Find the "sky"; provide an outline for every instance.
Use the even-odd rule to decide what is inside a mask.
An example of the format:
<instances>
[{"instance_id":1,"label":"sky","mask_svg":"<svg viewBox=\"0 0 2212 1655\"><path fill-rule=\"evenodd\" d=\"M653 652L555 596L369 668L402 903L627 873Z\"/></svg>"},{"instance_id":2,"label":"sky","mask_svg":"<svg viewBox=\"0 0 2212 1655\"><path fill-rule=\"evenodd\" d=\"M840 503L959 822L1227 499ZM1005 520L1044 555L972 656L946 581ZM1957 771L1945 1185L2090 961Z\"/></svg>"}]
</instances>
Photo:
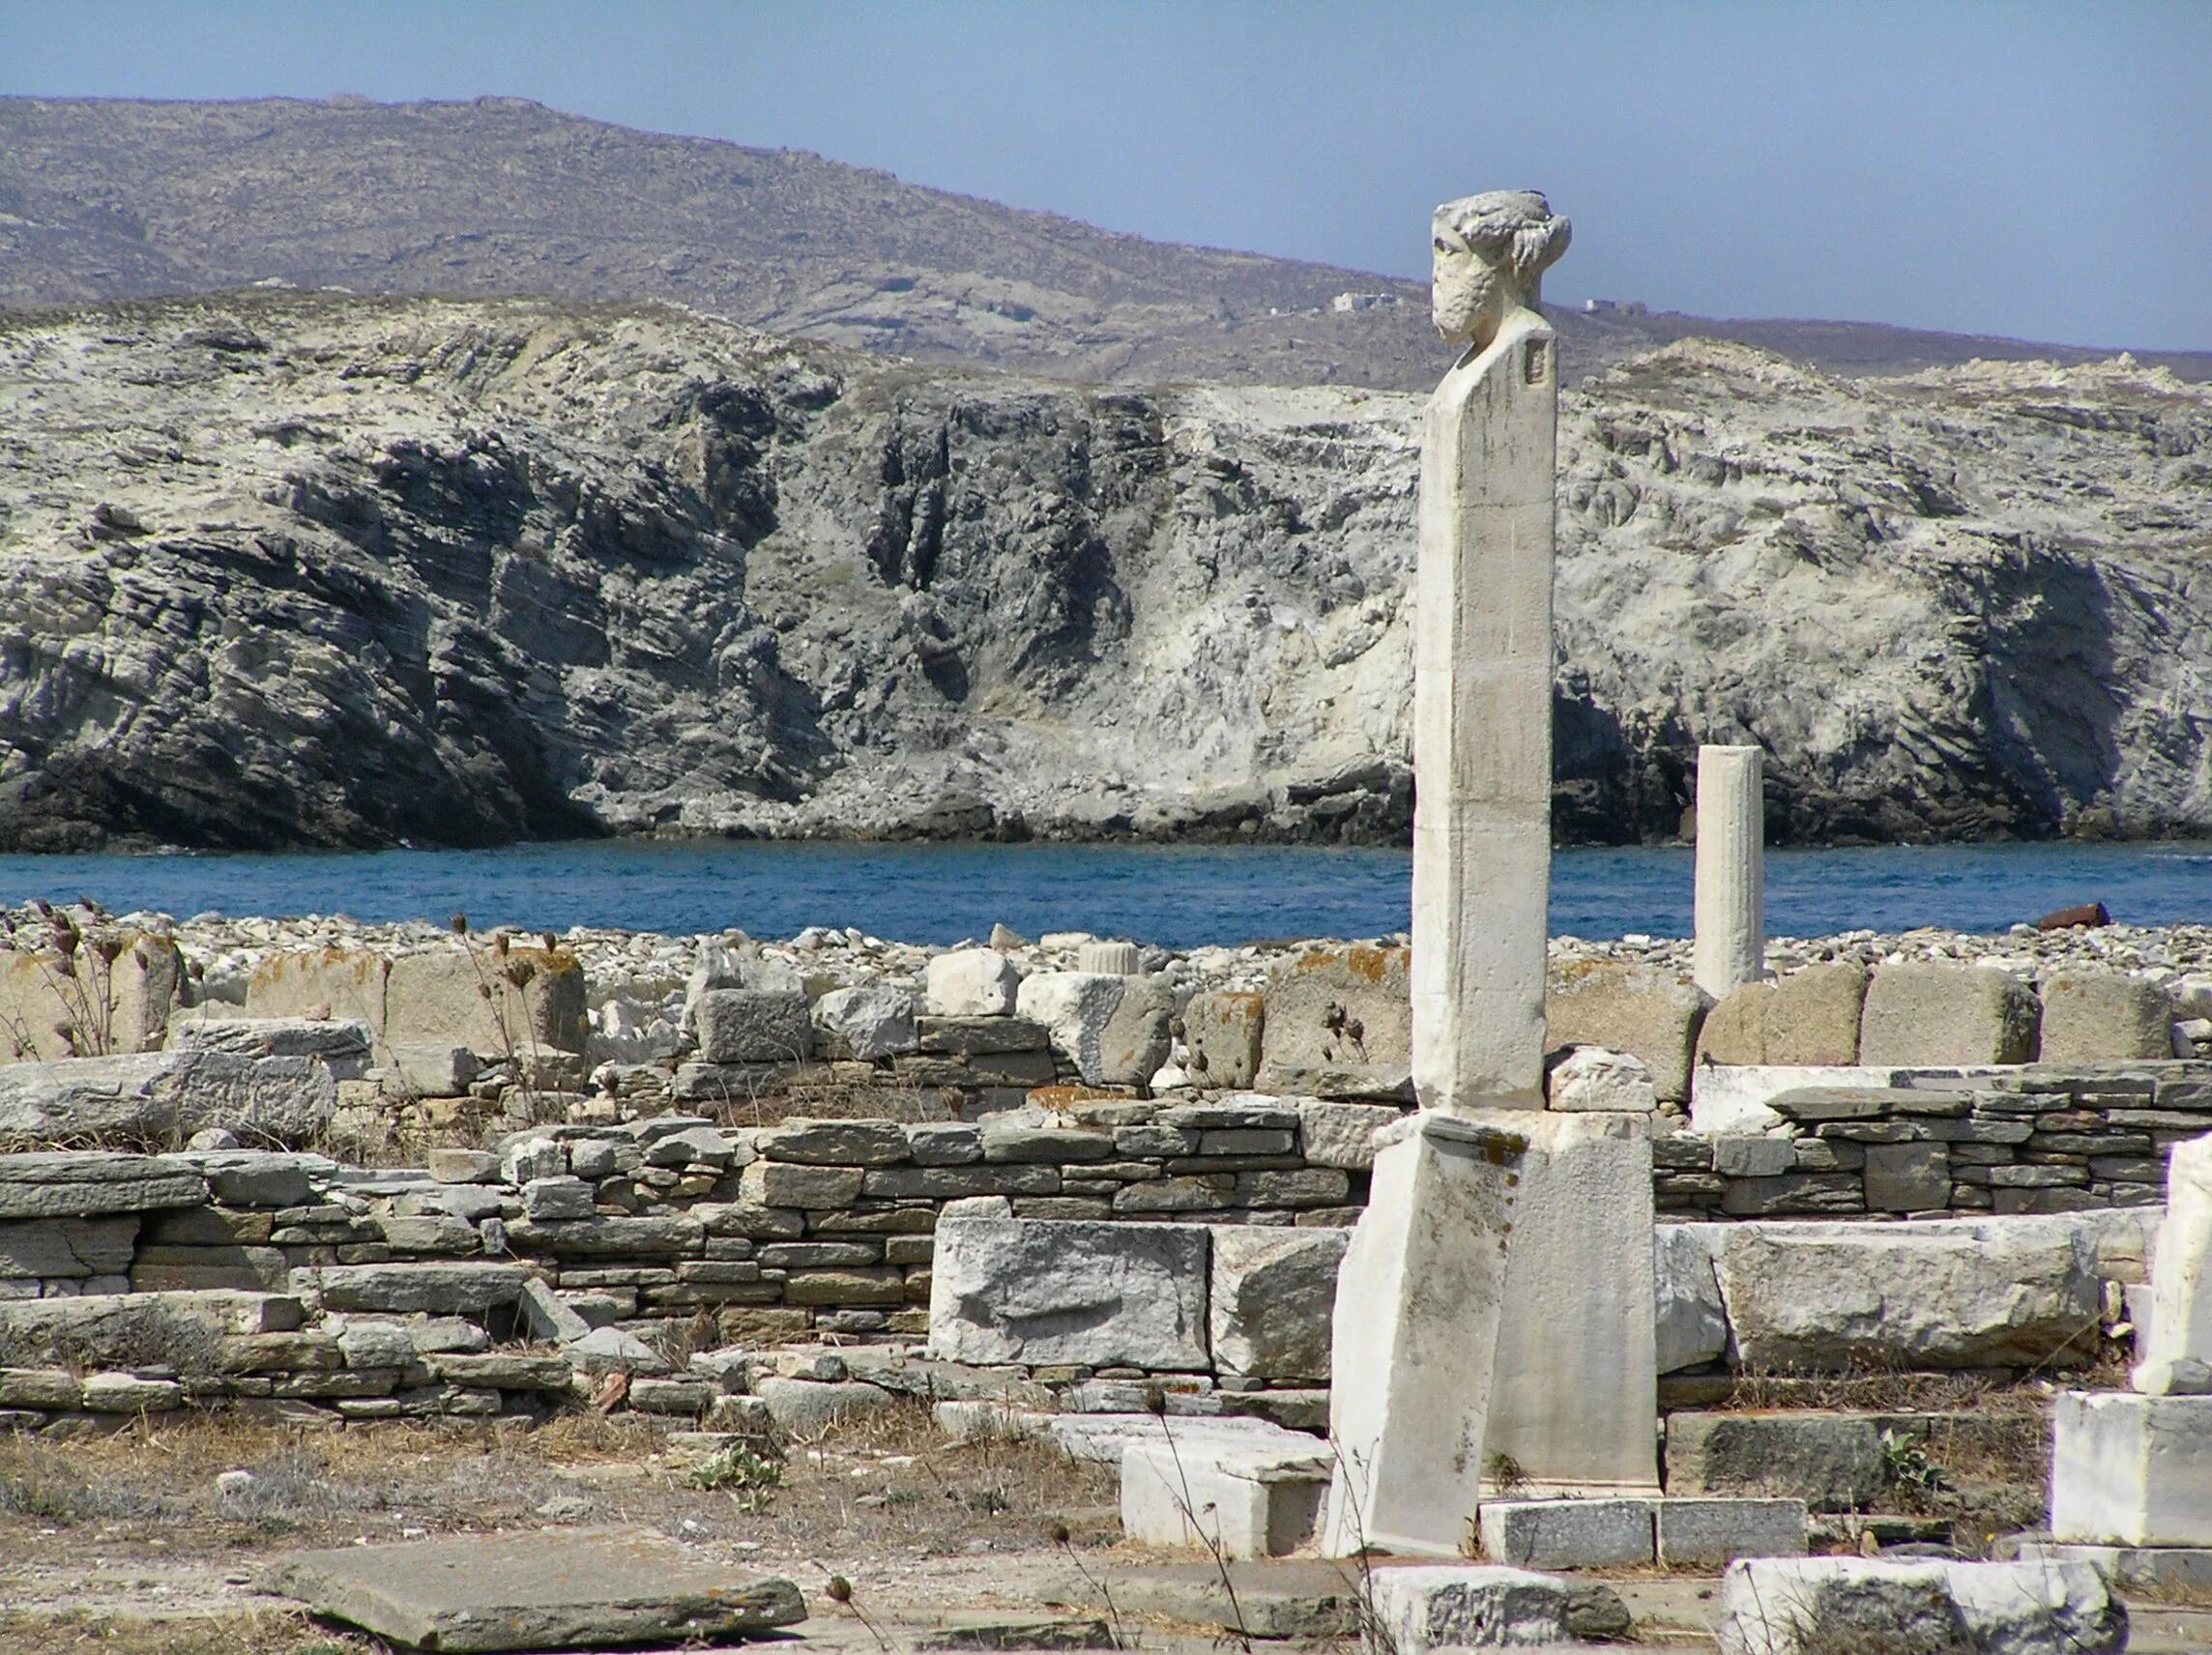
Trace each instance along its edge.
<instances>
[{"instance_id":1,"label":"sky","mask_svg":"<svg viewBox=\"0 0 2212 1655\"><path fill-rule=\"evenodd\" d=\"M844 0L0 0L0 94L200 99L352 94L391 101L510 95L641 129L808 150L927 185L1069 215L1112 229L1419 277L1427 271L1427 214L1438 201L1490 188L1538 188L1575 223L1573 248L1546 281L1551 301L1607 297L1705 315L1850 319L2087 345L2212 350L2212 0L1998 0L1481 3L982 0L859 4Z\"/></svg>"}]
</instances>

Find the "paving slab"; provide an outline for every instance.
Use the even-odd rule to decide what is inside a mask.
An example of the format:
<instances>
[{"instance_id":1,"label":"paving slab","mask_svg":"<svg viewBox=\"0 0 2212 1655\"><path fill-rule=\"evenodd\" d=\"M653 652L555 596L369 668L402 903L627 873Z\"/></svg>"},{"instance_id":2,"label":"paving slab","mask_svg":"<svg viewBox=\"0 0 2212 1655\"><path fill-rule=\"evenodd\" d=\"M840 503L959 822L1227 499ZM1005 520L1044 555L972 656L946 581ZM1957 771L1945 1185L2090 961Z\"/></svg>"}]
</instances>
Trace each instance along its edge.
<instances>
[{"instance_id":1,"label":"paving slab","mask_svg":"<svg viewBox=\"0 0 2212 1655\"><path fill-rule=\"evenodd\" d=\"M626 1526L534 1533L447 1537L408 1543L297 1553L274 1563L266 1578L267 1588L299 1600L316 1613L352 1624L407 1647L447 1652L591 1649L745 1638L805 1619L805 1605L793 1582L717 1564L648 1528Z\"/></svg>"}]
</instances>

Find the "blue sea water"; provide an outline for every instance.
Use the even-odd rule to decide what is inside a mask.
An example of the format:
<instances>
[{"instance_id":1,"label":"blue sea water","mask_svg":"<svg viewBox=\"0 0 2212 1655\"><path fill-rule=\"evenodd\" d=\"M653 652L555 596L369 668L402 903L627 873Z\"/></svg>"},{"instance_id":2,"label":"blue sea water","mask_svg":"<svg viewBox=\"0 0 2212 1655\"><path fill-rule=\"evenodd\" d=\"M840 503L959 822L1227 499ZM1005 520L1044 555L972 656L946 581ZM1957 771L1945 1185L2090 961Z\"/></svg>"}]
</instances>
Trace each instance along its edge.
<instances>
[{"instance_id":1,"label":"blue sea water","mask_svg":"<svg viewBox=\"0 0 2212 1655\"><path fill-rule=\"evenodd\" d=\"M940 944L985 935L995 920L1032 937L1045 930L1082 930L1177 947L1269 939L1381 936L1409 926L1409 852L1368 849L917 844L886 845L600 841L475 851L0 857L0 903L90 896L115 911L157 910L175 915L342 914L366 923L469 915L472 923L559 930L577 924L683 934L736 926L762 938L787 937L811 924L850 925L889 940ZM1927 924L1986 933L2079 902L2105 900L2116 920L2135 923L2212 922L2212 844L2013 845L1774 851L1767 857L1767 920L1770 935L1823 935L1864 926L1891 932ZM1590 939L1690 934L1693 853L1677 847L1567 850L1555 856L1551 929Z\"/></svg>"}]
</instances>

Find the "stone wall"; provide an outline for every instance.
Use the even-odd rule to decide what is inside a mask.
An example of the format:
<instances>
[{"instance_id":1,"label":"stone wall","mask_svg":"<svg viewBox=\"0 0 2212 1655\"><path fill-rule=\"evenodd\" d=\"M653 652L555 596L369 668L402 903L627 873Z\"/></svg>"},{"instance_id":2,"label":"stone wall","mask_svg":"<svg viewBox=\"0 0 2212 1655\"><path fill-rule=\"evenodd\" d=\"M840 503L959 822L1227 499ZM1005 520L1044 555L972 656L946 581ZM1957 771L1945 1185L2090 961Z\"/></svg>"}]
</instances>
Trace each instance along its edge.
<instances>
[{"instance_id":1,"label":"stone wall","mask_svg":"<svg viewBox=\"0 0 2212 1655\"><path fill-rule=\"evenodd\" d=\"M1800 1085L1764 1098L1758 1117L1779 1122L1761 1133L1667 1134L1654 1143L1655 1197L1663 1214L1689 1217L1886 1217L1989 1213L2007 1215L2163 1204L2167 1157L2175 1144L2212 1132L2212 1062L2173 1060L2124 1065L2024 1065L2005 1070L1883 1070L1850 1077L1860 1084Z\"/></svg>"}]
</instances>

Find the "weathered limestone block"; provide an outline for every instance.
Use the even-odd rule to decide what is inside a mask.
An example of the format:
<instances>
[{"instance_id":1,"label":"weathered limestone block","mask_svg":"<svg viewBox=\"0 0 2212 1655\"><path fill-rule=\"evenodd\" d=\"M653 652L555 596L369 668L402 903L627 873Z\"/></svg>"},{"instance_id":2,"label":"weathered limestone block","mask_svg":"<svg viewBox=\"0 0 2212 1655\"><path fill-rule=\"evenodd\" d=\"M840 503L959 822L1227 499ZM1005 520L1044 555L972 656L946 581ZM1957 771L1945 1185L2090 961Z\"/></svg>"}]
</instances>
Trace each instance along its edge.
<instances>
[{"instance_id":1,"label":"weathered limestone block","mask_svg":"<svg viewBox=\"0 0 2212 1655\"><path fill-rule=\"evenodd\" d=\"M587 1051L590 1030L585 978L579 961L567 950L513 946L501 956L488 945L457 944L451 947L404 955L392 962L385 989L385 1013L380 1038L390 1044L446 1043L462 1046L486 1057L526 1056L538 1049L579 1054Z\"/></svg>"},{"instance_id":2,"label":"weathered limestone block","mask_svg":"<svg viewBox=\"0 0 2212 1655\"><path fill-rule=\"evenodd\" d=\"M372 1035L366 1023L354 1019L314 1020L300 1018L209 1020L182 1014L172 1024L167 1044L170 1050L217 1051L248 1058L283 1057L312 1059L325 1064L336 1079L357 1079L366 1075L372 1063Z\"/></svg>"},{"instance_id":3,"label":"weathered limestone block","mask_svg":"<svg viewBox=\"0 0 2212 1655\"><path fill-rule=\"evenodd\" d=\"M765 1159L808 1165L871 1168L900 1164L915 1158L906 1129L894 1122L878 1120L813 1119L795 1116L754 1136L754 1148ZM960 1127L972 1136L974 1127Z\"/></svg>"},{"instance_id":4,"label":"weathered limestone block","mask_svg":"<svg viewBox=\"0 0 2212 1655\"><path fill-rule=\"evenodd\" d=\"M82 1279L129 1272L140 1223L135 1212L120 1216L101 1218L55 1218L22 1221L0 1221L0 1281L36 1281L40 1279Z\"/></svg>"},{"instance_id":5,"label":"weathered limestone block","mask_svg":"<svg viewBox=\"0 0 2212 1655\"><path fill-rule=\"evenodd\" d=\"M1266 998L1259 993L1216 991L1194 995L1183 1011L1184 1040L1191 1057L1187 1067L1197 1087L1246 1089L1255 1084L1261 1063Z\"/></svg>"},{"instance_id":6,"label":"weathered limestone block","mask_svg":"<svg viewBox=\"0 0 2212 1655\"><path fill-rule=\"evenodd\" d=\"M1308 949L1275 970L1266 990L1262 1019L1262 1056L1256 1087L1262 1091L1341 1098L1411 1099L1411 949L1354 944Z\"/></svg>"},{"instance_id":7,"label":"weathered limestone block","mask_svg":"<svg viewBox=\"0 0 2212 1655\"><path fill-rule=\"evenodd\" d=\"M465 1046L456 1046L448 1041L416 1042L403 1041L386 1048L386 1091L395 1090L402 1096L420 1098L458 1097L464 1095L484 1067L477 1054Z\"/></svg>"},{"instance_id":8,"label":"weathered limestone block","mask_svg":"<svg viewBox=\"0 0 2212 1655\"><path fill-rule=\"evenodd\" d=\"M1481 1460L1509 1455L1531 1484L1544 1492L1658 1492L1659 1482L1654 1428L1657 1417L1651 1139L1645 1116L1545 1113L1493 1115L1494 1123L1515 1121L1528 1146L1522 1154Z\"/></svg>"},{"instance_id":9,"label":"weathered limestone block","mask_svg":"<svg viewBox=\"0 0 2212 1655\"><path fill-rule=\"evenodd\" d=\"M1718 1635L1722 1655L1818 1655L1844 1649L1883 1649L1933 1655L2112 1655L2127 1641L2128 1616L2092 1564L2051 1560L2009 1562L1898 1561L1854 1557L1745 1558L1729 1566L1722 1582Z\"/></svg>"},{"instance_id":10,"label":"weathered limestone block","mask_svg":"<svg viewBox=\"0 0 2212 1655\"><path fill-rule=\"evenodd\" d=\"M164 1363L183 1371L210 1372L225 1336L295 1331L302 1323L303 1310L298 1298L248 1292L187 1292L117 1293L0 1302L0 1364L47 1366L63 1356L79 1367L130 1368Z\"/></svg>"},{"instance_id":11,"label":"weathered limestone block","mask_svg":"<svg viewBox=\"0 0 2212 1655\"><path fill-rule=\"evenodd\" d=\"M0 1066L0 1137L32 1140L185 1138L197 1131L219 1127L276 1142L297 1143L314 1138L327 1126L335 1108L335 1082L327 1066L306 1058L248 1058L221 1052L189 1051L81 1059Z\"/></svg>"},{"instance_id":12,"label":"weathered limestone block","mask_svg":"<svg viewBox=\"0 0 2212 1655\"><path fill-rule=\"evenodd\" d=\"M151 933L95 927L67 958L54 949L0 948L0 1061L32 1061L156 1050L161 1047L183 978L181 958L172 940ZM116 949L112 961L103 956L108 945Z\"/></svg>"},{"instance_id":13,"label":"weathered limestone block","mask_svg":"<svg viewBox=\"0 0 2212 1655\"><path fill-rule=\"evenodd\" d=\"M1855 1066L1868 976L1864 967L1847 963L1812 966L1770 981L1748 983L1726 996L1711 1007L1699 1032L1698 1062L1729 1065Z\"/></svg>"},{"instance_id":14,"label":"weathered limestone block","mask_svg":"<svg viewBox=\"0 0 2212 1655\"><path fill-rule=\"evenodd\" d=\"M830 991L814 1002L811 1014L828 1049L866 1061L917 1051L917 1022L920 1002L911 991L879 981Z\"/></svg>"},{"instance_id":15,"label":"weathered limestone block","mask_svg":"<svg viewBox=\"0 0 2212 1655\"><path fill-rule=\"evenodd\" d=\"M2142 1396L2128 1392L2061 1391L2054 1401L2051 1514L2052 1536L2059 1541L2130 1546L2212 1546L2212 1396Z\"/></svg>"},{"instance_id":16,"label":"weathered limestone block","mask_svg":"<svg viewBox=\"0 0 2212 1655\"><path fill-rule=\"evenodd\" d=\"M1304 1434L1283 1431L1275 1441L1208 1443L1183 1449L1132 1441L1121 1456L1121 1511L1124 1536L1143 1545L1190 1546L1208 1538L1232 1560L1285 1555L1310 1541L1331 1472L1327 1444Z\"/></svg>"},{"instance_id":17,"label":"weathered limestone block","mask_svg":"<svg viewBox=\"0 0 2212 1655\"><path fill-rule=\"evenodd\" d=\"M1728 1348L1728 1322L1715 1272L1715 1253L1733 1225L1664 1223L1654 1226L1655 1330L1655 1372L1663 1375L1719 1359Z\"/></svg>"},{"instance_id":18,"label":"weathered limestone block","mask_svg":"<svg viewBox=\"0 0 2212 1655\"><path fill-rule=\"evenodd\" d=\"M1397 1105L1332 1101L1314 1098L1293 1099L1298 1109L1300 1152L1310 1165L1353 1171L1366 1170L1374 1163L1376 1135L1404 1118L1405 1111Z\"/></svg>"},{"instance_id":19,"label":"weathered limestone block","mask_svg":"<svg viewBox=\"0 0 2212 1655\"><path fill-rule=\"evenodd\" d=\"M937 1226L930 1302L930 1352L936 1359L975 1363L1075 1363L1191 1372L1207 1369L1208 1231L1195 1225L964 1218Z\"/></svg>"},{"instance_id":20,"label":"weathered limestone block","mask_svg":"<svg viewBox=\"0 0 2212 1655\"><path fill-rule=\"evenodd\" d=\"M1219 1226L1212 1228L1209 1307L1212 1356L1217 1371L1266 1379L1325 1380L1329 1374L1329 1338L1337 1277L1350 1237L1350 1230Z\"/></svg>"},{"instance_id":21,"label":"weathered limestone block","mask_svg":"<svg viewBox=\"0 0 2212 1655\"><path fill-rule=\"evenodd\" d=\"M2172 1056L2172 1001L2166 988L2119 972L2068 968L2053 973L2042 983L2039 1060L2045 1063L2092 1063L2162 1059Z\"/></svg>"},{"instance_id":22,"label":"weathered limestone block","mask_svg":"<svg viewBox=\"0 0 2212 1655\"><path fill-rule=\"evenodd\" d=\"M736 989L716 989L701 994L694 1009L694 1021L701 1060L715 1063L797 1061L812 1055L814 1031L805 994Z\"/></svg>"},{"instance_id":23,"label":"weathered limestone block","mask_svg":"<svg viewBox=\"0 0 2212 1655\"><path fill-rule=\"evenodd\" d=\"M92 1216L204 1205L210 1199L206 1181L189 1163L169 1158L93 1151L64 1151L0 1155L0 1219L33 1219Z\"/></svg>"},{"instance_id":24,"label":"weathered limestone block","mask_svg":"<svg viewBox=\"0 0 2212 1655\"><path fill-rule=\"evenodd\" d=\"M321 1016L365 1023L376 1041L384 1040L389 962L377 954L356 949L328 948L276 954L259 961L248 977L244 1011L248 1018L264 1019Z\"/></svg>"},{"instance_id":25,"label":"weathered limestone block","mask_svg":"<svg viewBox=\"0 0 2212 1655\"><path fill-rule=\"evenodd\" d=\"M1143 1086L1165 1064L1171 1046L1169 1027L1173 1012L1173 991L1164 977L1077 973L1039 973L1023 979L1017 995L1018 1015L1047 1028L1054 1049L1075 1064L1085 1083L1095 1086Z\"/></svg>"},{"instance_id":26,"label":"weathered limestone block","mask_svg":"<svg viewBox=\"0 0 2212 1655\"><path fill-rule=\"evenodd\" d=\"M1507 1282L1507 1249L1528 1139L1491 1125L1423 1110L1380 1135L1369 1204L1355 1228L1339 1274L1330 1347L1348 1355L1331 1385L1330 1435L1338 1453L1322 1543L1324 1555L1347 1556L1372 1546L1417 1555L1455 1556L1479 1495L1500 1319Z\"/></svg>"},{"instance_id":27,"label":"weathered limestone block","mask_svg":"<svg viewBox=\"0 0 2212 1655\"><path fill-rule=\"evenodd\" d=\"M995 949L972 948L932 956L927 967L927 1009L935 1015L957 1017L1011 1015L1021 973L1012 961Z\"/></svg>"},{"instance_id":28,"label":"weathered limestone block","mask_svg":"<svg viewBox=\"0 0 2212 1655\"><path fill-rule=\"evenodd\" d=\"M2151 1263L2149 1326L2137 1334L2139 1361L2133 1376L2136 1390L2154 1395L2205 1389L2198 1377L2212 1378L2212 1136L2175 1145L2168 1163L2167 1206Z\"/></svg>"},{"instance_id":29,"label":"weathered limestone block","mask_svg":"<svg viewBox=\"0 0 2212 1655\"><path fill-rule=\"evenodd\" d=\"M1950 1066L2024 1063L2033 1060L2037 1049L2039 1008L2034 992L2004 973L1989 968L1952 963L1906 963L1878 968L1869 983L1862 1017L1858 1061L1871 1065Z\"/></svg>"},{"instance_id":30,"label":"weathered limestone block","mask_svg":"<svg viewBox=\"0 0 2212 1655\"><path fill-rule=\"evenodd\" d=\"M1477 1511L1476 1531L1482 1554L1496 1562L1535 1569L1630 1567L1651 1563L1655 1554L1654 1501L1646 1499L1486 1499Z\"/></svg>"},{"instance_id":31,"label":"weathered limestone block","mask_svg":"<svg viewBox=\"0 0 2212 1655\"><path fill-rule=\"evenodd\" d=\"M1679 1410L1669 1416L1666 1451L1667 1486L1671 1495L1790 1497L1821 1511L1864 1509L1883 1492L1889 1478L1878 1428L1870 1416L1825 1414L1809 1410L1700 1412Z\"/></svg>"},{"instance_id":32,"label":"weathered limestone block","mask_svg":"<svg viewBox=\"0 0 2212 1655\"><path fill-rule=\"evenodd\" d=\"M1371 1646L1404 1655L1429 1655L1430 1651L1448 1648L1523 1648L1568 1647L1572 1641L1569 1620L1573 1588L1559 1578L1501 1565L1445 1564L1377 1569L1367 1578L1372 1611L1379 1627Z\"/></svg>"},{"instance_id":33,"label":"weathered limestone block","mask_svg":"<svg viewBox=\"0 0 2212 1655\"><path fill-rule=\"evenodd\" d=\"M1553 1050L1571 1045L1592 1045L1634 1055L1649 1068L1660 1102L1680 1103L1687 1100L1691 1063L1697 1035L1711 1000L1688 978L1648 966L1575 961L1557 970L1548 980L1545 1007L1547 1044Z\"/></svg>"},{"instance_id":34,"label":"weathered limestone block","mask_svg":"<svg viewBox=\"0 0 2212 1655\"><path fill-rule=\"evenodd\" d=\"M2088 1356L2100 1312L2100 1274L2094 1232L2064 1217L2021 1217L1877 1225L1819 1222L1737 1226L1719 1247L1717 1274L1739 1365L1764 1371L1836 1371L1863 1363L1914 1368L2029 1366Z\"/></svg>"},{"instance_id":35,"label":"weathered limestone block","mask_svg":"<svg viewBox=\"0 0 2212 1655\"><path fill-rule=\"evenodd\" d=\"M317 1292L326 1309L379 1313L480 1316L491 1308L515 1303L530 1273L521 1263L416 1262L405 1263L312 1266L295 1273Z\"/></svg>"},{"instance_id":36,"label":"weathered limestone block","mask_svg":"<svg viewBox=\"0 0 2212 1655\"><path fill-rule=\"evenodd\" d=\"M1078 946L1076 970L1082 973L1131 975L1143 972L1142 950L1134 944L1124 941L1085 943Z\"/></svg>"},{"instance_id":37,"label":"weathered limestone block","mask_svg":"<svg viewBox=\"0 0 2212 1655\"><path fill-rule=\"evenodd\" d=\"M1658 1502L1655 1514L1656 1561L1663 1567L1713 1567L1743 1557L1787 1557L1806 1554L1808 1536L1808 1508L1801 1498L1669 1498Z\"/></svg>"},{"instance_id":38,"label":"weathered limestone block","mask_svg":"<svg viewBox=\"0 0 2212 1655\"><path fill-rule=\"evenodd\" d=\"M1562 1112L1608 1112L1647 1114L1657 1107L1656 1089L1648 1067L1633 1055L1580 1045L1552 1066L1546 1077L1547 1107Z\"/></svg>"}]
</instances>

